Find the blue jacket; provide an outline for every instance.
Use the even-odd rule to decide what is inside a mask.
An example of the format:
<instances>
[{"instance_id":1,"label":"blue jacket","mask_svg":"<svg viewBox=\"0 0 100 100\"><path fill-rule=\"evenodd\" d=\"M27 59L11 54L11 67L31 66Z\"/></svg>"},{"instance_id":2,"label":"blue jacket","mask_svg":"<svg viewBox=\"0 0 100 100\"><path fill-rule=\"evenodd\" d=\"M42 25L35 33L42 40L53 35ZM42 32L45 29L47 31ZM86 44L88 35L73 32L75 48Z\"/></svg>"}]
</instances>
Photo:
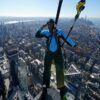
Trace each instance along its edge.
<instances>
[{"instance_id":1,"label":"blue jacket","mask_svg":"<svg viewBox=\"0 0 100 100\"><path fill-rule=\"evenodd\" d=\"M66 43L73 47L77 46L76 45L76 43L70 38L68 37L67 39L67 35L62 31L63 30L57 29L55 33L56 35L57 36L53 36L52 33L49 32L49 30L45 30L39 29L36 34L35 36L38 38L47 37L45 38L50 39L47 41L51 42L49 44L49 46L47 46L47 49L52 52L56 52L59 48L59 45L61 49L60 43L58 42L58 38L62 38Z\"/></svg>"}]
</instances>

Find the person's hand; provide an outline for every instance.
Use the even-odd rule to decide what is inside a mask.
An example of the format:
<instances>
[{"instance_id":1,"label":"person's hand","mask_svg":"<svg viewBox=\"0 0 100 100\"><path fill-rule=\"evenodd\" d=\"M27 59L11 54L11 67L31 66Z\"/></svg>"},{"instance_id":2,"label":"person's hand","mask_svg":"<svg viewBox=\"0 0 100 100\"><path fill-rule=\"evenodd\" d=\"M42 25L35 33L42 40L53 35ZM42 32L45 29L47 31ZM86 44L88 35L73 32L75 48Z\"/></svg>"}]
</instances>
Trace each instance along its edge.
<instances>
[{"instance_id":1,"label":"person's hand","mask_svg":"<svg viewBox=\"0 0 100 100\"><path fill-rule=\"evenodd\" d=\"M41 29L45 28L47 26L47 22L46 24L42 25Z\"/></svg>"},{"instance_id":2,"label":"person's hand","mask_svg":"<svg viewBox=\"0 0 100 100\"><path fill-rule=\"evenodd\" d=\"M75 49L76 54L77 53L80 53L81 51L81 47L79 46L78 45Z\"/></svg>"},{"instance_id":3,"label":"person's hand","mask_svg":"<svg viewBox=\"0 0 100 100\"><path fill-rule=\"evenodd\" d=\"M84 11L85 5L85 0L81 0L80 3L79 1L76 7L77 12L80 13L83 9Z\"/></svg>"}]
</instances>

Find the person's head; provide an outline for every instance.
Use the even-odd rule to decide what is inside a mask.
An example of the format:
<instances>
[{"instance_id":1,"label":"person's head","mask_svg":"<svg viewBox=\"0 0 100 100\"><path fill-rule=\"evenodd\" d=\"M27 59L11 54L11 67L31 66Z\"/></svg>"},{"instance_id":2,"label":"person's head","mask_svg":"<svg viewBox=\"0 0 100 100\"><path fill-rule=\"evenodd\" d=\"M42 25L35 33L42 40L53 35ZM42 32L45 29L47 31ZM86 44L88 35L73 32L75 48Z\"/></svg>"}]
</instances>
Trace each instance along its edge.
<instances>
[{"instance_id":1,"label":"person's head","mask_svg":"<svg viewBox=\"0 0 100 100\"><path fill-rule=\"evenodd\" d=\"M47 22L48 28L51 32L54 28L55 24L55 23L53 19L51 19Z\"/></svg>"}]
</instances>

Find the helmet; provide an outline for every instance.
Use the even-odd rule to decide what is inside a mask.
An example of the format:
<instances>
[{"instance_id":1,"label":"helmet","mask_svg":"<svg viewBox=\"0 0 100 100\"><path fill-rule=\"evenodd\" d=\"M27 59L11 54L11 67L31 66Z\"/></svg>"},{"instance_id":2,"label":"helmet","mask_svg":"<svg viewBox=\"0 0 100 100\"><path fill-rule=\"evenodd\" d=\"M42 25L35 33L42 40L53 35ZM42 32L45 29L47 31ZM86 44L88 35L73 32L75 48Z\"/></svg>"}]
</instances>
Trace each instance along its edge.
<instances>
[{"instance_id":1,"label":"helmet","mask_svg":"<svg viewBox=\"0 0 100 100\"><path fill-rule=\"evenodd\" d=\"M46 23L50 23L54 24L55 23L53 19L48 19L50 20Z\"/></svg>"}]
</instances>

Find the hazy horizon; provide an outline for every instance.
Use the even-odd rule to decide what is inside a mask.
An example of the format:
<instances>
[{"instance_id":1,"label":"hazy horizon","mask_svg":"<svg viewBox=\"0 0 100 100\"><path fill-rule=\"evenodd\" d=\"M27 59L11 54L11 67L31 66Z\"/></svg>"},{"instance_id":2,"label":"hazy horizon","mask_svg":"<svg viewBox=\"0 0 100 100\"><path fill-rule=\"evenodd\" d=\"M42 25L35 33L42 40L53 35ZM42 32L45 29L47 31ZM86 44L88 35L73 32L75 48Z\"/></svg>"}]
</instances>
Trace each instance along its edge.
<instances>
[{"instance_id":1,"label":"hazy horizon","mask_svg":"<svg viewBox=\"0 0 100 100\"><path fill-rule=\"evenodd\" d=\"M55 19L55 17L22 17L8 16L0 16L0 22L13 23L19 22L23 21L21 22L25 21L24 22L32 21L36 21L49 20L47 19L51 18ZM80 17L80 20L82 18L86 19L85 18L87 18L87 20L89 20L95 25L98 27L100 27L100 18L93 18L84 17ZM65 19L70 20L74 18L75 17L60 17L60 19Z\"/></svg>"}]
</instances>

